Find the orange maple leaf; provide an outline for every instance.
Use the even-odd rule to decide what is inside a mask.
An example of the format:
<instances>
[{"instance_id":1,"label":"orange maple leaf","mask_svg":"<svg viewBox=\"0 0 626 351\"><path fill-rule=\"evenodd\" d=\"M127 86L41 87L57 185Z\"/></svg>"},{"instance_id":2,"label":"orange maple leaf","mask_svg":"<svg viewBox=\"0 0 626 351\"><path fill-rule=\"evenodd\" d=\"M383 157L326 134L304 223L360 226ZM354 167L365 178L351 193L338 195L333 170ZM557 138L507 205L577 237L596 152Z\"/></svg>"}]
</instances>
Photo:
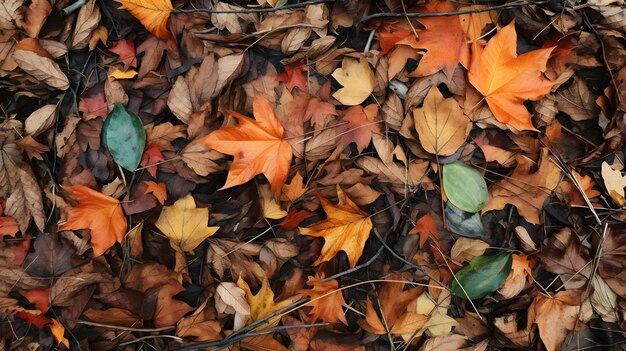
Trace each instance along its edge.
<instances>
[{"instance_id":1,"label":"orange maple leaf","mask_svg":"<svg viewBox=\"0 0 626 351\"><path fill-rule=\"evenodd\" d=\"M321 252L321 255L315 263L317 265L330 260L340 251L344 251L347 255L351 267L355 266L362 254L363 249L368 238L373 225L369 215L363 211L337 186L337 194L339 202L336 206L323 197L319 197L322 206L327 215L326 219L307 228L300 228L300 232L305 235L320 237L324 238L325 242Z\"/></svg>"},{"instance_id":2,"label":"orange maple leaf","mask_svg":"<svg viewBox=\"0 0 626 351\"><path fill-rule=\"evenodd\" d=\"M123 5L119 8L128 10L134 17L142 23L143 26L155 36L163 40L167 40L170 38L170 34L167 29L167 22L172 11L173 7L170 0L116 0Z\"/></svg>"},{"instance_id":3,"label":"orange maple leaf","mask_svg":"<svg viewBox=\"0 0 626 351\"><path fill-rule=\"evenodd\" d=\"M17 233L19 231L19 227L17 221L13 218L12 217L0 216L0 238L4 235L8 235L14 237ZM1 203L0 206L0 215L2 214L3 210Z\"/></svg>"},{"instance_id":4,"label":"orange maple leaf","mask_svg":"<svg viewBox=\"0 0 626 351\"><path fill-rule=\"evenodd\" d=\"M311 286L311 289L303 289L298 292L309 296L312 300L307 304L313 307L309 313L313 323L318 320L321 320L328 323L332 323L341 322L348 325L342 307L345 303L342 293L338 289L338 280L331 280L326 282L322 282L323 276L308 276L307 285Z\"/></svg>"},{"instance_id":5,"label":"orange maple leaf","mask_svg":"<svg viewBox=\"0 0 626 351\"><path fill-rule=\"evenodd\" d=\"M146 169L152 176L156 178L157 167L159 162L163 161L165 159L159 148L156 144L149 144L145 149L141 158L140 165Z\"/></svg>"},{"instance_id":6,"label":"orange maple leaf","mask_svg":"<svg viewBox=\"0 0 626 351\"><path fill-rule=\"evenodd\" d=\"M124 67L124 70L128 70L129 67L137 67L136 51L133 40L129 39L121 39L112 47L108 49L119 56L119 61L123 63Z\"/></svg>"},{"instance_id":7,"label":"orange maple leaf","mask_svg":"<svg viewBox=\"0 0 626 351\"><path fill-rule=\"evenodd\" d=\"M414 227L408 234L419 234L420 239L419 240L420 246L422 248L431 235L437 241L439 241L438 233L435 222L430 214L426 214L419 219L416 223Z\"/></svg>"},{"instance_id":8,"label":"orange maple leaf","mask_svg":"<svg viewBox=\"0 0 626 351\"><path fill-rule=\"evenodd\" d=\"M65 230L91 229L91 245L94 251L94 256L100 256L117 242L122 243L128 226L119 201L116 199L108 196L82 185L62 187L70 196L78 201L78 205L70 209L67 221L58 229Z\"/></svg>"},{"instance_id":9,"label":"orange maple leaf","mask_svg":"<svg viewBox=\"0 0 626 351\"><path fill-rule=\"evenodd\" d=\"M153 195L162 206L167 198L167 193L166 184L164 183L157 183L153 181L143 181L146 185L145 194L152 193Z\"/></svg>"},{"instance_id":10,"label":"orange maple leaf","mask_svg":"<svg viewBox=\"0 0 626 351\"><path fill-rule=\"evenodd\" d=\"M507 124L518 130L536 130L531 122L531 116L523 103L527 100L538 100L550 92L553 83L545 78L542 73L546 70L546 64L554 47L535 50L517 56L517 39L514 21L500 30L487 44L484 50L475 42L472 47L472 58L468 75L469 82L484 96L487 103L497 120Z\"/></svg>"},{"instance_id":11,"label":"orange maple leaf","mask_svg":"<svg viewBox=\"0 0 626 351\"><path fill-rule=\"evenodd\" d=\"M290 92L297 86L301 91L307 91L307 81L303 74L303 72L307 71L308 69L305 63L299 61L288 65L284 66L285 70L281 74L276 77L276 81L284 82Z\"/></svg>"},{"instance_id":12,"label":"orange maple leaf","mask_svg":"<svg viewBox=\"0 0 626 351\"><path fill-rule=\"evenodd\" d=\"M348 122L346 129L342 134L341 138L341 142L344 147L349 145L352 141L356 144L358 152L361 153L369 144L372 138L372 134L375 133L380 132L380 127L377 120L378 106L375 104L371 104L365 107L359 106L353 106L346 110L344 115L342 116L342 120Z\"/></svg>"},{"instance_id":13,"label":"orange maple leaf","mask_svg":"<svg viewBox=\"0 0 626 351\"><path fill-rule=\"evenodd\" d=\"M246 183L257 175L264 174L270 183L274 193L280 190L287 178L292 156L292 150L290 145L284 137L284 130L277 119L274 109L269 101L265 97L255 96L253 103L253 112L255 120L235 112L228 112L238 120L239 124L235 126L218 130L201 139L207 146L225 154L233 155L234 159L230 167L227 179L222 189L228 188Z\"/></svg>"},{"instance_id":14,"label":"orange maple leaf","mask_svg":"<svg viewBox=\"0 0 626 351\"><path fill-rule=\"evenodd\" d=\"M50 309L50 304L49 289L33 289L29 290L23 290L19 293L26 298L30 303L34 305L36 309L37 309L43 313L45 313Z\"/></svg>"}]
</instances>

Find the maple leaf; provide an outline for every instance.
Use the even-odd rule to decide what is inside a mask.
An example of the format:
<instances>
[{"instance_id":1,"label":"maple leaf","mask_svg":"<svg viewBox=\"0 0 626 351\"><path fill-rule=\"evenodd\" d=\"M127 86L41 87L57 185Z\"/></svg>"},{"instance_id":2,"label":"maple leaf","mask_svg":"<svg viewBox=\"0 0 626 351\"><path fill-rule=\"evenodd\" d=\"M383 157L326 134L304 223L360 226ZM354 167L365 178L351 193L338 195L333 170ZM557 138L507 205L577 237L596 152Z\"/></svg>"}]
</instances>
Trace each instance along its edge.
<instances>
[{"instance_id":1,"label":"maple leaf","mask_svg":"<svg viewBox=\"0 0 626 351\"><path fill-rule=\"evenodd\" d=\"M416 223L414 227L408 234L419 234L420 238L419 243L422 248L431 235L437 241L439 241L438 233L435 222L430 214L426 214L419 219Z\"/></svg>"},{"instance_id":2,"label":"maple leaf","mask_svg":"<svg viewBox=\"0 0 626 351\"><path fill-rule=\"evenodd\" d=\"M348 326L342 307L345 303L342 292L338 290L338 280L331 280L326 282L322 282L323 276L308 276L307 285L311 286L311 289L303 289L298 292L309 296L312 300L307 304L313 307L309 313L313 323L319 320L329 323L341 322Z\"/></svg>"},{"instance_id":3,"label":"maple leaf","mask_svg":"<svg viewBox=\"0 0 626 351\"><path fill-rule=\"evenodd\" d=\"M167 198L167 193L166 184L164 183L157 183L153 181L143 181L146 185L145 194L147 194L152 193L162 206Z\"/></svg>"},{"instance_id":4,"label":"maple leaf","mask_svg":"<svg viewBox=\"0 0 626 351\"><path fill-rule=\"evenodd\" d=\"M296 172L291 181L291 183L283 185L281 194L280 199L282 201L294 202L298 199L306 192L307 188L304 186L303 179L299 172Z\"/></svg>"},{"instance_id":5,"label":"maple leaf","mask_svg":"<svg viewBox=\"0 0 626 351\"><path fill-rule=\"evenodd\" d=\"M119 61L123 63L124 70L128 70L129 67L136 67L137 65L136 52L135 47L133 42L130 38L118 40L114 46L108 49L119 56Z\"/></svg>"},{"instance_id":6,"label":"maple leaf","mask_svg":"<svg viewBox=\"0 0 626 351\"><path fill-rule=\"evenodd\" d=\"M333 97L343 104L349 106L359 105L368 98L373 91L375 80L374 74L369 65L367 59L361 58L358 60L348 57L343 57L342 66L338 68L332 73L332 77L344 87L334 93Z\"/></svg>"},{"instance_id":7,"label":"maple leaf","mask_svg":"<svg viewBox=\"0 0 626 351\"><path fill-rule=\"evenodd\" d=\"M197 208L192 195L188 195L178 200L171 206L167 206L163 208L160 215L155 224L170 240L172 244L187 252L193 251L200 243L217 231L220 227L208 227L209 216L209 212L207 208Z\"/></svg>"},{"instance_id":8,"label":"maple leaf","mask_svg":"<svg viewBox=\"0 0 626 351\"><path fill-rule=\"evenodd\" d=\"M279 225L286 229L294 229L298 227L300 223L306 219L314 216L315 212L304 210L299 211L292 207L288 214Z\"/></svg>"},{"instance_id":9,"label":"maple leaf","mask_svg":"<svg viewBox=\"0 0 626 351\"><path fill-rule=\"evenodd\" d=\"M326 116L337 116L338 114L334 105L328 102L323 101L317 98L313 98L309 100L307 108L304 115L304 120L306 121L310 120L314 127L316 131L321 129L324 127Z\"/></svg>"},{"instance_id":10,"label":"maple leaf","mask_svg":"<svg viewBox=\"0 0 626 351\"><path fill-rule=\"evenodd\" d=\"M288 299L278 302L278 303L274 301L274 293L271 289L267 277L264 277L262 285L257 294L253 295L249 286L241 276L240 276L237 282L237 286L245 291L246 299L250 307L250 322L257 321L291 304L292 300ZM270 318L268 322L258 327L257 330L261 330L276 326L280 320L280 315Z\"/></svg>"},{"instance_id":11,"label":"maple leaf","mask_svg":"<svg viewBox=\"0 0 626 351\"><path fill-rule=\"evenodd\" d=\"M79 111L83 112L83 119L87 121L99 117L105 118L108 113L108 106L106 102L104 92L100 92L92 96L85 96L81 97L79 104Z\"/></svg>"},{"instance_id":12,"label":"maple leaf","mask_svg":"<svg viewBox=\"0 0 626 351\"><path fill-rule=\"evenodd\" d=\"M539 293L529 308L529 316L532 309L535 313L535 318L534 322L539 326L539 334L547 350L548 351L557 351L565 338L568 331L574 330L577 322L584 325L590 318L592 314L592 309L588 300L582 301L582 296L584 292L580 290L559 291L555 296L547 296L542 293Z\"/></svg>"},{"instance_id":13,"label":"maple leaf","mask_svg":"<svg viewBox=\"0 0 626 351\"><path fill-rule=\"evenodd\" d=\"M259 174L264 174L270 183L272 192L276 193L282 186L287 178L292 157L292 150L288 141L283 138L284 130L278 121L272 105L265 97L255 96L253 103L253 112L255 120L235 112L229 112L238 120L238 125L218 130L201 139L207 146L225 154L233 155L234 159L230 167L227 179L222 189L244 184Z\"/></svg>"},{"instance_id":14,"label":"maple leaf","mask_svg":"<svg viewBox=\"0 0 626 351\"><path fill-rule=\"evenodd\" d=\"M326 219L307 228L300 228L301 234L312 236L321 237L325 239L324 245L320 256L314 264L317 265L330 260L342 250L346 253L351 267L355 266L362 254L363 249L368 238L373 225L371 219L367 213L363 211L345 194L341 188L337 184L337 196L339 201L336 206L323 197L319 196L322 207L327 215Z\"/></svg>"},{"instance_id":15,"label":"maple leaf","mask_svg":"<svg viewBox=\"0 0 626 351\"><path fill-rule=\"evenodd\" d=\"M518 164L516 168L510 176L501 180L491 187L489 194L489 200L482 209L483 213L489 211L502 209L508 204L514 205L518 210L521 216L531 223L536 224L540 224L540 218L541 210L545 201L560 181L561 175L561 171L554 163L549 155L549 150L545 147L542 151L542 156L539 165L539 169L535 172L531 174L531 168L535 165L532 161L525 157L521 156L517 156Z\"/></svg>"},{"instance_id":16,"label":"maple leaf","mask_svg":"<svg viewBox=\"0 0 626 351\"><path fill-rule=\"evenodd\" d=\"M463 113L459 105L454 98L445 98L436 86L432 86L429 91L424 101L423 107L413 110L413 114L415 122L415 128L418 133L421 144L427 152L443 156L449 156L454 154L464 143L472 127L472 123L468 117Z\"/></svg>"},{"instance_id":17,"label":"maple leaf","mask_svg":"<svg viewBox=\"0 0 626 351\"><path fill-rule=\"evenodd\" d=\"M16 140L16 144L20 146L26 152L27 156L31 159L35 158L39 160L43 160L42 154L51 150L48 146L38 143L31 135L27 135L19 140Z\"/></svg>"},{"instance_id":18,"label":"maple leaf","mask_svg":"<svg viewBox=\"0 0 626 351\"><path fill-rule=\"evenodd\" d=\"M91 229L91 245L94 251L94 256L100 256L117 242L123 243L125 233L128 227L126 219L121 207L120 202L116 199L108 196L82 185L76 185L72 186L64 186L63 189L73 198L78 201L78 205L70 209L66 223L61 226L58 230L66 230Z\"/></svg>"},{"instance_id":19,"label":"maple leaf","mask_svg":"<svg viewBox=\"0 0 626 351\"><path fill-rule=\"evenodd\" d=\"M172 11L173 7L170 0L115 0L123 5L119 8L128 10L133 16L139 20L150 33L163 40L167 40L170 38L170 34L167 29L167 22Z\"/></svg>"},{"instance_id":20,"label":"maple leaf","mask_svg":"<svg viewBox=\"0 0 626 351\"><path fill-rule=\"evenodd\" d=\"M364 108L360 106L354 106L349 108L342 117L342 120L349 123L345 126L345 131L341 133L341 144L345 146L349 145L352 141L356 144L358 152L361 153L369 144L372 138L372 133L379 133L380 131L379 121L377 120L378 106L375 104L370 104Z\"/></svg>"},{"instance_id":21,"label":"maple leaf","mask_svg":"<svg viewBox=\"0 0 626 351\"><path fill-rule=\"evenodd\" d=\"M295 62L285 66L285 70L279 75L276 77L276 81L284 82L290 92L297 86L301 91L307 91L307 81L303 74L303 72L307 71L308 69L305 63L301 62Z\"/></svg>"},{"instance_id":22,"label":"maple leaf","mask_svg":"<svg viewBox=\"0 0 626 351\"><path fill-rule=\"evenodd\" d=\"M35 308L42 312L42 313L46 313L50 308L50 304L49 289L34 289L30 290L26 290L20 291L21 295L27 298L28 301L35 306Z\"/></svg>"},{"instance_id":23,"label":"maple leaf","mask_svg":"<svg viewBox=\"0 0 626 351\"><path fill-rule=\"evenodd\" d=\"M145 149L143 153L140 161L140 165L146 169L155 179L156 177L157 167L158 163L165 159L158 146L154 144L149 144Z\"/></svg>"},{"instance_id":24,"label":"maple leaf","mask_svg":"<svg viewBox=\"0 0 626 351\"><path fill-rule=\"evenodd\" d=\"M418 48L422 48L427 50L426 54L422 57L416 70L410 75L419 77L431 75L442 70L450 83L452 79L454 71L459 63L466 68L469 62L469 49L466 42L465 34L462 28L459 16L450 16L448 17L438 17L422 18L419 20L426 28L418 32L419 40L416 44ZM449 1L431 0L423 7L419 8L417 12L422 13L434 13L451 12L455 10Z\"/></svg>"},{"instance_id":25,"label":"maple leaf","mask_svg":"<svg viewBox=\"0 0 626 351\"><path fill-rule=\"evenodd\" d=\"M553 48L547 48L530 51L518 56L517 51L517 37L515 29L515 22L511 23L500 30L487 44L484 50L475 42L472 47L472 58L468 74L469 81L485 98L489 107L498 121L509 125L518 130L536 130L532 124L530 115L523 103L527 100L538 100L550 92L553 83L543 77L542 72L546 71L546 65Z\"/></svg>"}]
</instances>

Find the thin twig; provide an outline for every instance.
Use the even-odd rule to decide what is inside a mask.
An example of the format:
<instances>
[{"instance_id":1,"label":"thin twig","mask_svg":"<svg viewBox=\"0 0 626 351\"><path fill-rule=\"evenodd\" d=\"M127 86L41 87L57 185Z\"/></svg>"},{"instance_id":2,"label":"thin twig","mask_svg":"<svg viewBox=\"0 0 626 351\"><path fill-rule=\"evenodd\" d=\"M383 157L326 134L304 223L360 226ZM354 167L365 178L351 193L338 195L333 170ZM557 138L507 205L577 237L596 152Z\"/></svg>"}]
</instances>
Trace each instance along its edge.
<instances>
[{"instance_id":1,"label":"thin twig","mask_svg":"<svg viewBox=\"0 0 626 351\"><path fill-rule=\"evenodd\" d=\"M90 326L107 328L112 329L128 331L137 332L160 332L165 331L172 330L176 328L175 326L170 326L158 328L136 328L120 326L105 324L87 321L82 320L78 320L76 323L78 324Z\"/></svg>"},{"instance_id":2,"label":"thin twig","mask_svg":"<svg viewBox=\"0 0 626 351\"><path fill-rule=\"evenodd\" d=\"M311 0L300 3L285 5L280 7L272 8L254 8L256 9L243 8L239 10L221 10L198 8L200 9L176 9L172 11L173 14L186 13L197 13L220 14L230 14L253 13L266 13L279 11L284 10L298 8L302 8L311 5L326 3L333 3L337 0Z\"/></svg>"}]
</instances>

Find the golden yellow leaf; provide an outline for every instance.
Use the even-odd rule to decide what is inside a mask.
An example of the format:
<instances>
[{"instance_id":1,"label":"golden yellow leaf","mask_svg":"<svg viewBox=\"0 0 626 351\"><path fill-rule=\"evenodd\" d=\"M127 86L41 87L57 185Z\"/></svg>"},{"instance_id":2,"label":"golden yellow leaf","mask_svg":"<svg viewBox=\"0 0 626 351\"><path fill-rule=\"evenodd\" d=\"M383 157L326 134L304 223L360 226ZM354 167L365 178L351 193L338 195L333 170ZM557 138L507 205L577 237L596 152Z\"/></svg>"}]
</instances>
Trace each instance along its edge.
<instances>
[{"instance_id":1,"label":"golden yellow leaf","mask_svg":"<svg viewBox=\"0 0 626 351\"><path fill-rule=\"evenodd\" d=\"M264 278L261 288L256 295L253 295L249 286L241 276L240 276L237 282L237 286L245 291L246 299L250 307L250 320L247 324L261 319L291 304L292 303L291 299L284 300L278 303L274 302L274 293L271 289L267 277ZM276 326L282 316L278 315L277 316L270 318L268 322L255 329L260 330Z\"/></svg>"},{"instance_id":2,"label":"golden yellow leaf","mask_svg":"<svg viewBox=\"0 0 626 351\"><path fill-rule=\"evenodd\" d=\"M360 209L342 190L338 185L337 188L337 194L339 202L336 206L321 196L320 201L324 210L327 215L326 219L307 228L300 228L300 232L305 235L320 237L324 238L325 242L320 255L315 265L328 261L334 257L340 251L344 251L347 255L351 267L355 266L361 256L365 244L370 234L373 224L368 214Z\"/></svg>"},{"instance_id":3,"label":"golden yellow leaf","mask_svg":"<svg viewBox=\"0 0 626 351\"><path fill-rule=\"evenodd\" d=\"M208 227L209 213L208 209L204 208L197 208L191 193L186 196L178 200L171 206L165 206L155 224L170 240L172 245L175 245L184 251L188 252L193 250L204 240L215 233L219 227Z\"/></svg>"},{"instance_id":4,"label":"golden yellow leaf","mask_svg":"<svg viewBox=\"0 0 626 351\"><path fill-rule=\"evenodd\" d=\"M170 35L167 29L167 23L169 16L173 9L173 7L170 0L118 0L122 5L119 9L126 9L136 18L141 22L144 27L154 35L162 40L166 40L170 38Z\"/></svg>"},{"instance_id":5,"label":"golden yellow leaf","mask_svg":"<svg viewBox=\"0 0 626 351\"><path fill-rule=\"evenodd\" d=\"M415 128L418 133L421 144L427 152L443 156L449 156L455 153L464 143L472 127L472 123L468 117L464 114L459 105L454 98L445 98L436 86L432 86L429 91L424 101L423 107L413 110L413 114L415 122Z\"/></svg>"},{"instance_id":6,"label":"golden yellow leaf","mask_svg":"<svg viewBox=\"0 0 626 351\"><path fill-rule=\"evenodd\" d=\"M602 163L601 173L604 183L609 194L613 200L618 206L622 207L626 204L624 188L626 185L626 176L622 176L621 172L618 170L616 170L606 162Z\"/></svg>"},{"instance_id":7,"label":"golden yellow leaf","mask_svg":"<svg viewBox=\"0 0 626 351\"><path fill-rule=\"evenodd\" d=\"M374 74L365 58L358 60L344 56L342 63L342 67L336 69L331 75L344 87L334 93L333 97L343 104L350 106L358 105L365 101L373 91L375 79Z\"/></svg>"},{"instance_id":8,"label":"golden yellow leaf","mask_svg":"<svg viewBox=\"0 0 626 351\"><path fill-rule=\"evenodd\" d=\"M280 198L281 201L293 202L299 198L305 193L307 189L304 185L303 178L297 171L289 184L284 184L282 187L282 192Z\"/></svg>"},{"instance_id":9,"label":"golden yellow leaf","mask_svg":"<svg viewBox=\"0 0 626 351\"><path fill-rule=\"evenodd\" d=\"M263 212L263 217L271 219L280 219L285 217L288 213L282 209L280 205L275 198L271 190L269 182L264 184L260 184L257 186L260 199L261 208Z\"/></svg>"},{"instance_id":10,"label":"golden yellow leaf","mask_svg":"<svg viewBox=\"0 0 626 351\"><path fill-rule=\"evenodd\" d=\"M50 329L53 336L55 340L58 344L63 343L69 350L69 341L68 339L64 337L65 328L63 326L58 320L54 319L52 319L52 325L50 325Z\"/></svg>"},{"instance_id":11,"label":"golden yellow leaf","mask_svg":"<svg viewBox=\"0 0 626 351\"><path fill-rule=\"evenodd\" d=\"M108 75L116 79L131 79L138 75L137 71L131 69L126 71L122 71L118 69L117 69Z\"/></svg>"}]
</instances>

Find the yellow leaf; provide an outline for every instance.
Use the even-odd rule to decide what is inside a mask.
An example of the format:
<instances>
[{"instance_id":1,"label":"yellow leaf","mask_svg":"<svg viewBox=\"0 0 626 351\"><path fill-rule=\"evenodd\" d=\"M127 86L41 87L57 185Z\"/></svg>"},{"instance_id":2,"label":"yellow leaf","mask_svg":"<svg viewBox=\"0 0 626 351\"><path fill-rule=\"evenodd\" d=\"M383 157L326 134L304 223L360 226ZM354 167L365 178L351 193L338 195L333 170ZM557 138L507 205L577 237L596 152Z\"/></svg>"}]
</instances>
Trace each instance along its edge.
<instances>
[{"instance_id":1,"label":"yellow leaf","mask_svg":"<svg viewBox=\"0 0 626 351\"><path fill-rule=\"evenodd\" d=\"M162 40L166 40L170 38L170 34L167 30L167 23L169 16L173 9L173 7L170 0L118 0L122 5L119 9L126 9L136 18L141 22L144 27L154 35Z\"/></svg>"},{"instance_id":2,"label":"yellow leaf","mask_svg":"<svg viewBox=\"0 0 626 351\"><path fill-rule=\"evenodd\" d=\"M281 201L294 202L299 198L305 193L307 188L305 187L303 181L303 177L297 171L289 184L284 184L282 187L282 192L280 198Z\"/></svg>"},{"instance_id":3,"label":"yellow leaf","mask_svg":"<svg viewBox=\"0 0 626 351\"><path fill-rule=\"evenodd\" d=\"M428 153L444 156L449 156L455 153L464 143L472 127L472 123L468 117L463 113L459 105L454 98L445 98L436 86L432 86L429 91L424 101L423 107L413 110L416 130L418 133L421 144Z\"/></svg>"},{"instance_id":4,"label":"yellow leaf","mask_svg":"<svg viewBox=\"0 0 626 351\"><path fill-rule=\"evenodd\" d=\"M622 176L621 172L618 170L616 170L606 162L602 162L601 174L605 185L609 194L613 200L618 206L622 207L626 204L624 188L626 185L626 176Z\"/></svg>"},{"instance_id":5,"label":"yellow leaf","mask_svg":"<svg viewBox=\"0 0 626 351\"><path fill-rule=\"evenodd\" d=\"M63 343L69 350L69 341L68 339L64 337L65 328L63 326L58 320L54 319L52 319L52 325L50 325L51 333L52 333L55 340L58 344Z\"/></svg>"},{"instance_id":6,"label":"yellow leaf","mask_svg":"<svg viewBox=\"0 0 626 351\"><path fill-rule=\"evenodd\" d=\"M264 278L261 288L256 295L253 295L249 286L241 276L240 276L237 282L237 286L245 291L246 299L250 307L250 323L261 319L291 304L292 303L291 299L284 300L278 303L274 302L274 293L271 289L267 277ZM255 330L261 330L276 326L282 316L278 315L270 319L267 323L260 326Z\"/></svg>"},{"instance_id":7,"label":"yellow leaf","mask_svg":"<svg viewBox=\"0 0 626 351\"><path fill-rule=\"evenodd\" d=\"M258 185L258 191L263 212L263 217L271 219L280 219L285 217L288 213L282 209L280 205L276 200L271 190L269 182L268 183Z\"/></svg>"},{"instance_id":8,"label":"yellow leaf","mask_svg":"<svg viewBox=\"0 0 626 351\"><path fill-rule=\"evenodd\" d=\"M331 75L344 87L333 94L333 97L343 104L350 106L358 105L365 101L373 91L375 79L373 72L370 67L367 60L364 58L357 60L353 58L345 57L342 62L342 67L336 69Z\"/></svg>"},{"instance_id":9,"label":"yellow leaf","mask_svg":"<svg viewBox=\"0 0 626 351\"><path fill-rule=\"evenodd\" d=\"M147 185L146 186L145 194L152 193L157 200L162 206L167 198L167 191L166 184L164 183L157 183L153 181L145 181L143 182Z\"/></svg>"},{"instance_id":10,"label":"yellow leaf","mask_svg":"<svg viewBox=\"0 0 626 351\"><path fill-rule=\"evenodd\" d=\"M155 224L170 240L172 244L187 252L194 250L203 240L212 235L217 231L218 227L208 227L209 213L208 209L204 208L197 208L191 193L186 196L178 200L171 206L165 206Z\"/></svg>"},{"instance_id":11,"label":"yellow leaf","mask_svg":"<svg viewBox=\"0 0 626 351\"><path fill-rule=\"evenodd\" d=\"M108 75L116 79L131 79L135 77L138 74L137 71L133 70L122 71L118 69L117 69Z\"/></svg>"},{"instance_id":12,"label":"yellow leaf","mask_svg":"<svg viewBox=\"0 0 626 351\"><path fill-rule=\"evenodd\" d=\"M342 190L338 185L337 188L337 194L339 202L336 206L321 196L320 201L324 210L327 215L326 219L307 228L300 228L301 234L325 238L325 242L321 252L321 255L315 263L315 265L328 261L334 257L340 251L344 251L347 255L351 267L355 266L361 256L365 244L370 234L373 224L368 214L360 209Z\"/></svg>"}]
</instances>

